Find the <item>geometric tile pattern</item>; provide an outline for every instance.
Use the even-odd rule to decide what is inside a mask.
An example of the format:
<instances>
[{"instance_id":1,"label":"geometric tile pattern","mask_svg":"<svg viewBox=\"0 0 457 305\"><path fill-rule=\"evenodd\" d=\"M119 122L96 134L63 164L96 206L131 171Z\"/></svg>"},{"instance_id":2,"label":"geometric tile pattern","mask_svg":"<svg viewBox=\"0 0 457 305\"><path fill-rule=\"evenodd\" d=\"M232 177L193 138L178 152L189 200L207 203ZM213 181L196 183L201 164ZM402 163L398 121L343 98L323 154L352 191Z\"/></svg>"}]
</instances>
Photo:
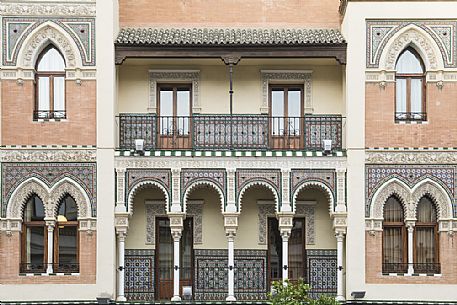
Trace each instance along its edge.
<instances>
[{"instance_id":1,"label":"geometric tile pattern","mask_svg":"<svg viewBox=\"0 0 457 305\"><path fill-rule=\"evenodd\" d=\"M251 169L237 169L236 174L236 199L240 195L239 193L243 188L243 187L252 182L257 182L261 181L268 184L274 188L278 195L280 194L281 184L281 174L280 170L273 170Z\"/></svg>"},{"instance_id":2,"label":"geometric tile pattern","mask_svg":"<svg viewBox=\"0 0 457 305\"><path fill-rule=\"evenodd\" d=\"M457 166L453 165L366 165L366 217L369 217L369 213L371 206L371 201L374 194L385 182L393 178L396 178L403 182L411 188L424 179L428 178L436 182L444 188L453 202L453 209L454 217L457 217L457 208L455 198L456 190Z\"/></svg>"},{"instance_id":3,"label":"geometric tile pattern","mask_svg":"<svg viewBox=\"0 0 457 305\"><path fill-rule=\"evenodd\" d=\"M194 300L224 300L227 295L227 289L228 285L227 272L228 254L227 250L219 250L199 249L194 251L195 264ZM260 250L235 250L235 295L238 300L248 300L265 299L267 290L266 279L267 262L266 251Z\"/></svg>"},{"instance_id":4,"label":"geometric tile pattern","mask_svg":"<svg viewBox=\"0 0 457 305\"><path fill-rule=\"evenodd\" d=\"M79 184L86 192L92 205L92 217L96 217L96 163L3 163L1 166L2 196L1 213L2 217L6 217L6 206L14 190L24 181L32 177L35 177L44 183L50 188L57 182L66 177L70 178Z\"/></svg>"},{"instance_id":5,"label":"geometric tile pattern","mask_svg":"<svg viewBox=\"0 0 457 305\"><path fill-rule=\"evenodd\" d=\"M31 17L4 17L2 24L2 41L6 42L3 52L3 65L8 66L16 66L18 53L25 40L34 29L46 22L52 23L66 32L71 36L78 48L81 55L83 66L95 66L95 18L53 18Z\"/></svg>"},{"instance_id":6,"label":"geometric tile pattern","mask_svg":"<svg viewBox=\"0 0 457 305\"><path fill-rule=\"evenodd\" d=\"M311 288L310 293L311 298L317 298L321 295L336 295L337 287L337 254L336 250L307 250L307 260L308 282Z\"/></svg>"},{"instance_id":7,"label":"geometric tile pattern","mask_svg":"<svg viewBox=\"0 0 457 305\"><path fill-rule=\"evenodd\" d=\"M128 195L134 187L136 185L141 182L146 181L152 181L156 182L160 185L166 190L168 194L168 199L171 195L171 170L161 169L127 169L126 182L127 188L126 197L126 201Z\"/></svg>"},{"instance_id":8,"label":"geometric tile pattern","mask_svg":"<svg viewBox=\"0 0 457 305\"><path fill-rule=\"evenodd\" d=\"M125 250L125 295L129 301L154 301L154 250L145 249L135 250L127 249L129 250Z\"/></svg>"},{"instance_id":9,"label":"geometric tile pattern","mask_svg":"<svg viewBox=\"0 0 457 305\"><path fill-rule=\"evenodd\" d=\"M217 168L205 169L200 168L196 169L181 169L181 197L184 202L183 197L188 188L191 184L205 181L213 183L219 187L223 194L222 200L226 198L226 173L225 169L215 169Z\"/></svg>"},{"instance_id":10,"label":"geometric tile pattern","mask_svg":"<svg viewBox=\"0 0 457 305\"><path fill-rule=\"evenodd\" d=\"M378 68L381 54L387 43L396 33L405 27L411 25L415 25L428 33L430 37L434 40L440 49L445 68L457 68L457 54L456 50L457 46L457 21L455 20L368 20L366 26L367 39L366 58L366 68Z\"/></svg>"},{"instance_id":11,"label":"geometric tile pattern","mask_svg":"<svg viewBox=\"0 0 457 305\"><path fill-rule=\"evenodd\" d=\"M335 202L336 204L336 173L334 170L324 169L292 169L290 176L290 182L291 190L290 194L291 198L291 202L293 202L293 195L298 188L299 188L302 183L306 182L315 181L320 182L327 186L330 190L333 196Z\"/></svg>"}]
</instances>

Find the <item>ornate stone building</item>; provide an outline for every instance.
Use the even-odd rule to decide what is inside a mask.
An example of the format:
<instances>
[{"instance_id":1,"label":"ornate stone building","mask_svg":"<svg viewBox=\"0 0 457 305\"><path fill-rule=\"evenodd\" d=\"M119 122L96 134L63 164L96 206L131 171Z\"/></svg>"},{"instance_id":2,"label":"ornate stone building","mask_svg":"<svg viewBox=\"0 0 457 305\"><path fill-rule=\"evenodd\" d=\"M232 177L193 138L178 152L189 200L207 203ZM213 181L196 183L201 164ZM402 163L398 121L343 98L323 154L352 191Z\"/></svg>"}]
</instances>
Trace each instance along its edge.
<instances>
[{"instance_id":1,"label":"ornate stone building","mask_svg":"<svg viewBox=\"0 0 457 305\"><path fill-rule=\"evenodd\" d=\"M457 297L457 212L456 199L457 141L456 100L457 70L457 5L451 1L263 1L186 1L5 0L0 3L1 44L0 81L0 299L1 303L66 301L78 303L110 299L114 302L199 301L265 301L273 280L303 278L310 286L310 296L330 295L347 304L451 302Z\"/></svg>"}]
</instances>

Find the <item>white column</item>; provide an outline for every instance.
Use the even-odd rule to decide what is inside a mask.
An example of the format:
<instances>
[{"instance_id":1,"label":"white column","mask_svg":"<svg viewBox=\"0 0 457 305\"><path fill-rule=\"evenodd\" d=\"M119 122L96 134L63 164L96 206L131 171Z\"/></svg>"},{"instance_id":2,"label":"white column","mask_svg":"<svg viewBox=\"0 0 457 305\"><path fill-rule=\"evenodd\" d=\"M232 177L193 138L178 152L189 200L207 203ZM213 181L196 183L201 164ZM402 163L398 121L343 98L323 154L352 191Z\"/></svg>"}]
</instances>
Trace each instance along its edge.
<instances>
[{"instance_id":1,"label":"white column","mask_svg":"<svg viewBox=\"0 0 457 305\"><path fill-rule=\"evenodd\" d=\"M116 300L119 301L126 301L124 294L125 271L125 265L124 267L125 261L125 232L120 232L117 234L118 240L118 265L119 263L118 272L118 295Z\"/></svg>"},{"instance_id":2,"label":"white column","mask_svg":"<svg viewBox=\"0 0 457 305\"><path fill-rule=\"evenodd\" d=\"M173 296L170 301L181 301L180 292L179 293L180 283L180 247L181 231L173 230L172 232L174 247L174 267L173 288Z\"/></svg>"},{"instance_id":3,"label":"white column","mask_svg":"<svg viewBox=\"0 0 457 305\"><path fill-rule=\"evenodd\" d=\"M413 223L409 223L407 224L408 236L408 274L412 274L414 273L413 258L413 246L414 248L413 241L414 225Z\"/></svg>"},{"instance_id":4,"label":"white column","mask_svg":"<svg viewBox=\"0 0 457 305\"><path fill-rule=\"evenodd\" d=\"M235 233L231 231L226 234L227 235L228 243L228 295L226 299L226 301L236 301L236 299L234 293L234 243Z\"/></svg>"},{"instance_id":5,"label":"white column","mask_svg":"<svg viewBox=\"0 0 457 305\"><path fill-rule=\"evenodd\" d=\"M282 280L284 281L288 279L288 242L290 234L290 232L288 231L283 231L282 233L281 231L282 241L282 264L283 262L282 271Z\"/></svg>"},{"instance_id":6,"label":"white column","mask_svg":"<svg viewBox=\"0 0 457 305\"><path fill-rule=\"evenodd\" d=\"M53 251L53 243L54 239L53 237L54 235L55 221L46 221L47 229L47 266L46 273L53 273L53 256L54 252Z\"/></svg>"},{"instance_id":7,"label":"white column","mask_svg":"<svg viewBox=\"0 0 457 305\"><path fill-rule=\"evenodd\" d=\"M337 295L336 300L339 301L343 301L345 300L344 293L343 284L344 286L343 263L343 249L344 235L342 232L338 232L337 234L336 232L337 246Z\"/></svg>"}]
</instances>

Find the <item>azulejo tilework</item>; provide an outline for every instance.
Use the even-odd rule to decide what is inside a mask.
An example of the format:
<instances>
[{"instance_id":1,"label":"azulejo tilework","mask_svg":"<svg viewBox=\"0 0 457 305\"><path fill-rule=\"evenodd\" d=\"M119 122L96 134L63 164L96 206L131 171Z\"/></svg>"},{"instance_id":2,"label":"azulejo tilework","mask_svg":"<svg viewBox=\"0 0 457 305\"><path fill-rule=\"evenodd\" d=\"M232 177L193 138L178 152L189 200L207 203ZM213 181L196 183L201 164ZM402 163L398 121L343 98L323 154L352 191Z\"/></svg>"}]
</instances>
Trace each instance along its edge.
<instances>
[{"instance_id":1,"label":"azulejo tilework","mask_svg":"<svg viewBox=\"0 0 457 305\"><path fill-rule=\"evenodd\" d=\"M406 27L413 25L428 33L438 46L442 55L445 68L453 68L457 67L457 58L456 41L457 35L456 31L457 27L457 20L368 20L366 24L367 30L367 51L366 68L379 68L381 54L389 41L394 35Z\"/></svg>"},{"instance_id":2,"label":"azulejo tilework","mask_svg":"<svg viewBox=\"0 0 457 305\"><path fill-rule=\"evenodd\" d=\"M195 186L195 185L208 183L216 185L222 193L223 198L220 199L226 200L226 173L225 169L182 169L181 174L181 197L183 201L185 200L184 196L189 187Z\"/></svg>"},{"instance_id":3,"label":"azulejo tilework","mask_svg":"<svg viewBox=\"0 0 457 305\"><path fill-rule=\"evenodd\" d=\"M155 291L154 287L155 283L154 272L154 250L150 249L138 249L140 250L130 249L125 251L125 294L129 301L153 301Z\"/></svg>"},{"instance_id":4,"label":"azulejo tilework","mask_svg":"<svg viewBox=\"0 0 457 305\"><path fill-rule=\"evenodd\" d=\"M127 189L126 196L128 196L134 187L140 183L144 182L151 181L160 185L168 192L168 196L171 197L171 170L159 169L127 169L126 173L126 177L127 181L126 180Z\"/></svg>"},{"instance_id":5,"label":"azulejo tilework","mask_svg":"<svg viewBox=\"0 0 457 305\"><path fill-rule=\"evenodd\" d=\"M336 250L307 250L307 256L308 282L311 287L310 297L317 298L321 295L327 294L332 295L336 295L337 287L337 254Z\"/></svg>"},{"instance_id":6,"label":"azulejo tilework","mask_svg":"<svg viewBox=\"0 0 457 305\"><path fill-rule=\"evenodd\" d=\"M457 212L457 208L455 200L456 185L455 184L457 166L453 165L366 165L366 217L369 217L370 210L373 196L377 190L385 183L391 179L396 178L403 182L411 188L421 181L428 178L442 186L453 202L453 213L455 218Z\"/></svg>"},{"instance_id":7,"label":"azulejo tilework","mask_svg":"<svg viewBox=\"0 0 457 305\"><path fill-rule=\"evenodd\" d=\"M200 250L195 250L195 280L194 287L195 291L194 296L195 300L223 300L227 295L227 265L228 255L227 250L214 250L202 249ZM235 295L238 299L243 300L262 299L266 297L266 272L267 268L266 251L260 250L235 250Z\"/></svg>"},{"instance_id":8,"label":"azulejo tilework","mask_svg":"<svg viewBox=\"0 0 457 305\"><path fill-rule=\"evenodd\" d=\"M6 206L12 194L20 184L30 178L34 177L46 184L50 188L64 178L70 178L79 184L87 194L92 205L91 210L92 217L96 217L96 201L97 197L96 190L96 163L3 163L1 167L2 171L2 198L1 213L2 217L6 217Z\"/></svg>"},{"instance_id":9,"label":"azulejo tilework","mask_svg":"<svg viewBox=\"0 0 457 305\"><path fill-rule=\"evenodd\" d=\"M50 24L57 28L61 29L67 33L74 41L79 50L81 57L83 66L95 66L95 18L53 18L31 17L4 17L2 20L2 41L6 41L6 45L3 49L3 66L16 66L18 63L18 56L19 52L22 47L25 40L36 29L45 23Z\"/></svg>"},{"instance_id":10,"label":"azulejo tilework","mask_svg":"<svg viewBox=\"0 0 457 305\"><path fill-rule=\"evenodd\" d=\"M278 195L280 194L281 184L281 174L280 170L273 170L251 169L237 169L236 174L236 196L240 201L241 192L247 185L252 184L256 184L265 183L274 189Z\"/></svg>"},{"instance_id":11,"label":"azulejo tilework","mask_svg":"<svg viewBox=\"0 0 457 305\"><path fill-rule=\"evenodd\" d=\"M293 169L291 172L291 183L290 181L291 189L290 193L291 197L291 203L294 200L293 195L304 183L309 182L316 182L321 183L327 187L331 192L331 194L335 202L332 204L336 203L336 173L334 170L318 169L303 169L305 170L297 169Z\"/></svg>"}]
</instances>

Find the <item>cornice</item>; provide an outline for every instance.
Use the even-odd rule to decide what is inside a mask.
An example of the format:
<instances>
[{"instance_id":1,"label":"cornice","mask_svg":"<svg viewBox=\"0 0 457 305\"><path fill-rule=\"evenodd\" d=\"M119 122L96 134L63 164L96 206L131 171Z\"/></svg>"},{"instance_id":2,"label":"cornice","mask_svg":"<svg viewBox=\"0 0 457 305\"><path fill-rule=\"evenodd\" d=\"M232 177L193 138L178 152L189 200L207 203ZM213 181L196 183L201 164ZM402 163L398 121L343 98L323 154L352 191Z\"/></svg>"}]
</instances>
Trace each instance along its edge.
<instances>
[{"instance_id":1,"label":"cornice","mask_svg":"<svg viewBox=\"0 0 457 305\"><path fill-rule=\"evenodd\" d=\"M457 152L453 151L367 151L365 155L366 155L366 163L373 164L457 164Z\"/></svg>"},{"instance_id":2,"label":"cornice","mask_svg":"<svg viewBox=\"0 0 457 305\"><path fill-rule=\"evenodd\" d=\"M0 161L3 162L96 162L96 150L92 149L74 149L62 150L58 149L54 150L0 150Z\"/></svg>"},{"instance_id":3,"label":"cornice","mask_svg":"<svg viewBox=\"0 0 457 305\"><path fill-rule=\"evenodd\" d=\"M17 1L11 2L3 1L0 5L0 15L3 16L96 16L96 10L95 1L91 0L83 1L68 1L64 0L56 1L32 1Z\"/></svg>"}]
</instances>

